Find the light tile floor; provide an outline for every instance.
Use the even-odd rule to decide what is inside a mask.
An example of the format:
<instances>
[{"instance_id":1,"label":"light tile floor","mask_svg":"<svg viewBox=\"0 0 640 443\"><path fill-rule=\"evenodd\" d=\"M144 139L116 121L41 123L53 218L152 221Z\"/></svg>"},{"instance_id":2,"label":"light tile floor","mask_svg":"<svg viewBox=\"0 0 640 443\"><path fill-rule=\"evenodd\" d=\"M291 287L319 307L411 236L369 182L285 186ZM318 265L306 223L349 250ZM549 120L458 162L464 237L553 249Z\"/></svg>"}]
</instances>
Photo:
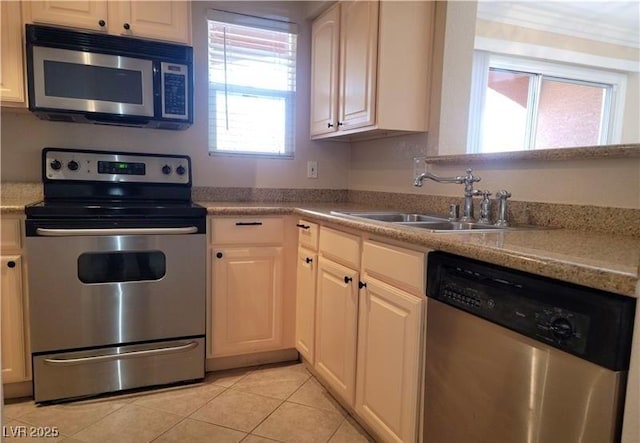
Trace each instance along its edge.
<instances>
[{"instance_id":1,"label":"light tile floor","mask_svg":"<svg viewBox=\"0 0 640 443\"><path fill-rule=\"evenodd\" d=\"M5 442L14 443L34 440L6 437L22 425L29 429L42 429L55 426L61 435L57 438L37 439L41 442L157 442L161 443L234 442L287 442L302 443L309 442L354 443L374 441L344 410L300 363L272 365L210 373L202 383L129 393L47 406L37 406L30 400L7 401L4 408Z\"/></svg>"}]
</instances>

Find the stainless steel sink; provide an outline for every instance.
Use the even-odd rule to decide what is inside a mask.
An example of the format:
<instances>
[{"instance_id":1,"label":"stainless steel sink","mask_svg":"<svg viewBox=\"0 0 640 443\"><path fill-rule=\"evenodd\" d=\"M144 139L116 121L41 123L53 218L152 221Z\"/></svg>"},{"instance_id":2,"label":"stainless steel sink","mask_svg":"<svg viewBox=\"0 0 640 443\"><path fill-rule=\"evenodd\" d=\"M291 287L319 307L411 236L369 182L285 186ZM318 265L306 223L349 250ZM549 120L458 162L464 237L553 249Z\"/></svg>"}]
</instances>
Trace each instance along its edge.
<instances>
[{"instance_id":1,"label":"stainless steel sink","mask_svg":"<svg viewBox=\"0 0 640 443\"><path fill-rule=\"evenodd\" d=\"M408 223L404 222L396 223L394 224L410 227L425 229L435 232L447 232L462 231L475 230L473 231L483 230L494 231L507 229L507 228L484 224L475 223L444 221L442 222L410 222Z\"/></svg>"},{"instance_id":2,"label":"stainless steel sink","mask_svg":"<svg viewBox=\"0 0 640 443\"><path fill-rule=\"evenodd\" d=\"M446 218L423 214L414 213L392 212L344 212L332 211L331 214L345 217L365 219L391 223L395 225L422 229L434 232L451 232L472 231L476 232L485 230L488 231L498 231L508 229L514 229L485 224L451 221Z\"/></svg>"},{"instance_id":3,"label":"stainless steel sink","mask_svg":"<svg viewBox=\"0 0 640 443\"><path fill-rule=\"evenodd\" d=\"M447 222L446 218L414 213L388 212L342 212L332 211L332 214L353 217L362 218L379 221L396 223L403 222L401 223L412 222Z\"/></svg>"}]
</instances>

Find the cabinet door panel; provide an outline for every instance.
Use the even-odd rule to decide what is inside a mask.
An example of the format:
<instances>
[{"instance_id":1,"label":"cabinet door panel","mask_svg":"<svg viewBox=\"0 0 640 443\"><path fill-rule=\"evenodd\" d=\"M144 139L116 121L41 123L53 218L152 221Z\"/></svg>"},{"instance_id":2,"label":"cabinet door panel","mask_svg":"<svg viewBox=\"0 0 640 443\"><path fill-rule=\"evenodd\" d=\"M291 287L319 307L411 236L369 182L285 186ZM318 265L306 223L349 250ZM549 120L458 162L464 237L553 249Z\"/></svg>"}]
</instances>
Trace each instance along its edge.
<instances>
[{"instance_id":1,"label":"cabinet door panel","mask_svg":"<svg viewBox=\"0 0 640 443\"><path fill-rule=\"evenodd\" d=\"M283 344L282 319L282 274L283 254L282 247L214 248L212 260L213 264L212 281L212 356L233 355L281 348Z\"/></svg>"},{"instance_id":2,"label":"cabinet door panel","mask_svg":"<svg viewBox=\"0 0 640 443\"><path fill-rule=\"evenodd\" d=\"M374 1L359 1L357 2L346 2L342 4L341 15L340 55L340 95L342 99L339 109L339 123L342 129L346 130L375 124L376 71L377 63L378 15L379 3Z\"/></svg>"},{"instance_id":3,"label":"cabinet door panel","mask_svg":"<svg viewBox=\"0 0 640 443\"><path fill-rule=\"evenodd\" d=\"M82 28L86 29L107 31L106 30L109 25L107 6L107 1L39 1L29 2L27 6L30 10L31 20L35 23L52 24ZM100 20L105 20L105 26L100 26Z\"/></svg>"},{"instance_id":4,"label":"cabinet door panel","mask_svg":"<svg viewBox=\"0 0 640 443\"><path fill-rule=\"evenodd\" d=\"M387 441L416 441L418 404L420 388L420 363L422 338L423 300L391 286L365 275L366 288L360 291L358 347L358 370L356 394L356 411Z\"/></svg>"},{"instance_id":5,"label":"cabinet door panel","mask_svg":"<svg viewBox=\"0 0 640 443\"><path fill-rule=\"evenodd\" d=\"M185 43L189 44L191 40L190 13L190 3L186 1L123 1L119 2L111 2L109 11L112 23L110 29L112 33ZM129 30L124 28L125 23L129 25Z\"/></svg>"},{"instance_id":6,"label":"cabinet door panel","mask_svg":"<svg viewBox=\"0 0 640 443\"><path fill-rule=\"evenodd\" d=\"M315 315L316 288L317 268L317 254L305 248L300 247L298 253L296 291L296 348L305 358L310 364L314 364Z\"/></svg>"},{"instance_id":7,"label":"cabinet door panel","mask_svg":"<svg viewBox=\"0 0 640 443\"><path fill-rule=\"evenodd\" d=\"M4 104L9 102L19 104L25 102L24 88L22 26L21 6L19 2L3 2L0 6L0 39L2 59L0 66L0 99Z\"/></svg>"},{"instance_id":8,"label":"cabinet door panel","mask_svg":"<svg viewBox=\"0 0 640 443\"><path fill-rule=\"evenodd\" d=\"M357 322L358 301L357 297L358 279L358 272L335 263L321 256L319 259L316 301L316 360L315 367L320 375L348 404L353 405L355 389Z\"/></svg>"},{"instance_id":9,"label":"cabinet door panel","mask_svg":"<svg viewBox=\"0 0 640 443\"><path fill-rule=\"evenodd\" d=\"M0 260L1 294L1 303L0 307L1 323L2 383L22 382L28 379L27 352L27 344L25 331L24 298L22 280L22 261L20 256L2 256Z\"/></svg>"},{"instance_id":10,"label":"cabinet door panel","mask_svg":"<svg viewBox=\"0 0 640 443\"><path fill-rule=\"evenodd\" d=\"M340 4L337 4L316 20L312 26L311 96L311 114L310 129L311 135L317 135L335 132L338 128L336 113L337 113L338 88L339 34Z\"/></svg>"}]
</instances>

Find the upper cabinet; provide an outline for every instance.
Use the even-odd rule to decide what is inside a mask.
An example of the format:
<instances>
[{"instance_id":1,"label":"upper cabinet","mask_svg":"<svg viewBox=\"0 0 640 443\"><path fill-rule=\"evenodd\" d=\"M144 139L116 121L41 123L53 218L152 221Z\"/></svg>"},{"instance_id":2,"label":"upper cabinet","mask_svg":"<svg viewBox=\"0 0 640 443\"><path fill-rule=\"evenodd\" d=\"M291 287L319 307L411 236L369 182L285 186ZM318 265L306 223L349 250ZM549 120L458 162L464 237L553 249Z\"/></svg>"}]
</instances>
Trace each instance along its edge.
<instances>
[{"instance_id":1,"label":"upper cabinet","mask_svg":"<svg viewBox=\"0 0 640 443\"><path fill-rule=\"evenodd\" d=\"M35 1L24 3L25 18L27 22L75 27L85 29L104 32L116 35L155 39L187 44L191 44L191 16L190 3L185 1Z\"/></svg>"},{"instance_id":2,"label":"upper cabinet","mask_svg":"<svg viewBox=\"0 0 640 443\"><path fill-rule=\"evenodd\" d=\"M24 106L25 100L25 88L23 70L23 58L22 25L21 8L19 2L0 2L0 52L2 55L2 63L0 63L0 99L3 106L7 105L14 106Z\"/></svg>"},{"instance_id":3,"label":"upper cabinet","mask_svg":"<svg viewBox=\"0 0 640 443\"><path fill-rule=\"evenodd\" d=\"M434 24L434 2L346 1L338 3L315 20L312 29L311 104L310 117L311 139L338 137L355 140L428 130L431 58Z\"/></svg>"}]
</instances>

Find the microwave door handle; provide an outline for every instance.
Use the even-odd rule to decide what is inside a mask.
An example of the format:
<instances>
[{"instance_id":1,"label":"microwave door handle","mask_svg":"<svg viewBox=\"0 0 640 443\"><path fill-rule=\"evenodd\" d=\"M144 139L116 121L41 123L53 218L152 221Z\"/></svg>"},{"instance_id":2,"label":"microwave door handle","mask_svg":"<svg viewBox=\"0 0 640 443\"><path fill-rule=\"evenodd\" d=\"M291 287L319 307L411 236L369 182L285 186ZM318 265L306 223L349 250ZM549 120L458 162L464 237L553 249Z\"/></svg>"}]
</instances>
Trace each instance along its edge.
<instances>
[{"instance_id":1,"label":"microwave door handle","mask_svg":"<svg viewBox=\"0 0 640 443\"><path fill-rule=\"evenodd\" d=\"M67 229L37 228L36 231L39 236L55 237L84 236L106 236L129 235L165 235L188 234L193 234L198 232L197 226L188 226L190 227L170 228L127 228L105 229Z\"/></svg>"}]
</instances>

